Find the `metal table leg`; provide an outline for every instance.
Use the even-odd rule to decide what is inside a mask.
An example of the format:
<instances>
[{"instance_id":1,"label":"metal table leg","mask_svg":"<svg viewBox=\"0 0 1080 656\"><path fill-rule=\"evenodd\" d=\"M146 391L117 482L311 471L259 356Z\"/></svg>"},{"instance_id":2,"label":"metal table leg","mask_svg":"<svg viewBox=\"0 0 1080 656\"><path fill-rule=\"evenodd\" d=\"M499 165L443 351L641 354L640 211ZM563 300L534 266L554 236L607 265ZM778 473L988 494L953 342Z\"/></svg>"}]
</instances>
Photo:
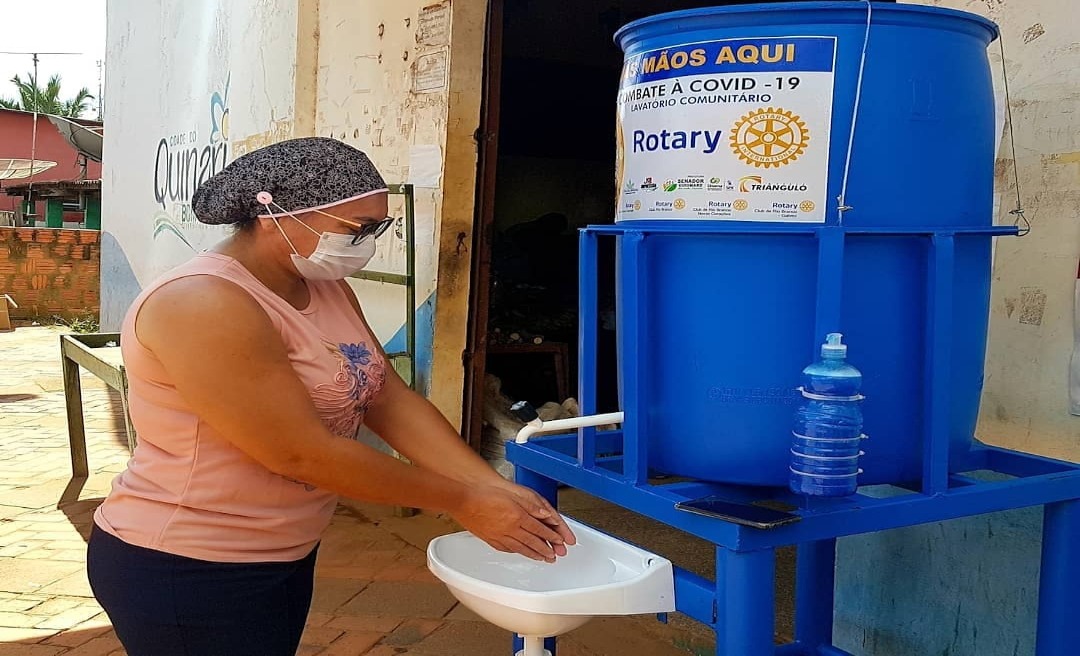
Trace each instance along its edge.
<instances>
[{"instance_id":1,"label":"metal table leg","mask_svg":"<svg viewBox=\"0 0 1080 656\"><path fill-rule=\"evenodd\" d=\"M545 477L526 469L519 467L515 467L515 483L532 489L549 501L553 507L558 508L558 483L552 479ZM513 639L512 656L517 654L524 649L524 642L520 636L515 635ZM545 648L550 652L551 656L556 656L556 638L550 638L545 641Z\"/></svg>"},{"instance_id":2,"label":"metal table leg","mask_svg":"<svg viewBox=\"0 0 1080 656\"><path fill-rule=\"evenodd\" d=\"M774 638L775 609L774 604L774 585L775 553L773 549L750 552L737 552L718 546L716 571L717 627L717 656L771 656L775 653Z\"/></svg>"},{"instance_id":3,"label":"metal table leg","mask_svg":"<svg viewBox=\"0 0 1080 656\"><path fill-rule=\"evenodd\" d=\"M811 653L823 646L831 645L833 640L833 618L836 552L836 539L799 544L797 554L796 577L796 600L795 627L796 641Z\"/></svg>"},{"instance_id":4,"label":"metal table leg","mask_svg":"<svg viewBox=\"0 0 1080 656\"><path fill-rule=\"evenodd\" d=\"M1047 505L1045 510L1039 601L1037 644L1036 651L1037 656L1068 656L1076 653L1080 640L1080 624L1075 617L1076 609L1080 604L1080 499Z\"/></svg>"}]
</instances>

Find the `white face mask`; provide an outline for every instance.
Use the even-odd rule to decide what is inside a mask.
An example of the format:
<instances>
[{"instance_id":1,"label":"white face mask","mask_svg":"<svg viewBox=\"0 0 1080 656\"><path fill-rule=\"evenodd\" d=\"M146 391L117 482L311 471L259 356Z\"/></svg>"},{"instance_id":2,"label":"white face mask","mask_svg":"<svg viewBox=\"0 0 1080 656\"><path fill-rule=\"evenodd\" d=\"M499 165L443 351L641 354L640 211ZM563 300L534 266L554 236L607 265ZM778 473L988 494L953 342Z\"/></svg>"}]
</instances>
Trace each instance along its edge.
<instances>
[{"instance_id":1,"label":"white face mask","mask_svg":"<svg viewBox=\"0 0 1080 656\"><path fill-rule=\"evenodd\" d=\"M271 216L282 235L293 251L291 260L301 277L311 280L341 280L363 269L373 257L376 251L375 236L367 236L354 245L354 235L325 232L320 233L301 221L290 213L282 211L310 231L319 235L319 240L313 252L307 257L301 256L279 223L277 217ZM363 227L345 220L325 214L346 224Z\"/></svg>"},{"instance_id":2,"label":"white face mask","mask_svg":"<svg viewBox=\"0 0 1080 656\"><path fill-rule=\"evenodd\" d=\"M354 236L346 234L339 234L324 232L311 255L305 258L294 251L291 259L299 274L304 278L312 280L341 280L361 270L370 262L376 251L375 239L371 237L365 238L355 245L351 244Z\"/></svg>"}]
</instances>

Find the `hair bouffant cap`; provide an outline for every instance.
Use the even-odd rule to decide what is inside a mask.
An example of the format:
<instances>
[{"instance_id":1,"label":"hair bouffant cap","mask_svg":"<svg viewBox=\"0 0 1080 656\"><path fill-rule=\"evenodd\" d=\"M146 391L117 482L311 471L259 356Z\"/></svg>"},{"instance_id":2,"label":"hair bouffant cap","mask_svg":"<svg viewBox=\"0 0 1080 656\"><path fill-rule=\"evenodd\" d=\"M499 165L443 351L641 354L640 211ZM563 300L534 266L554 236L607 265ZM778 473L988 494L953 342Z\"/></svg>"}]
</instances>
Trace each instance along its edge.
<instances>
[{"instance_id":1,"label":"hair bouffant cap","mask_svg":"<svg viewBox=\"0 0 1080 656\"><path fill-rule=\"evenodd\" d=\"M231 163L200 186L192 197L192 210L201 223L219 225L240 223L269 215L268 206L291 213L324 208L378 193L388 191L385 181L365 153L342 142L330 138L310 137L279 142L244 155Z\"/></svg>"}]
</instances>

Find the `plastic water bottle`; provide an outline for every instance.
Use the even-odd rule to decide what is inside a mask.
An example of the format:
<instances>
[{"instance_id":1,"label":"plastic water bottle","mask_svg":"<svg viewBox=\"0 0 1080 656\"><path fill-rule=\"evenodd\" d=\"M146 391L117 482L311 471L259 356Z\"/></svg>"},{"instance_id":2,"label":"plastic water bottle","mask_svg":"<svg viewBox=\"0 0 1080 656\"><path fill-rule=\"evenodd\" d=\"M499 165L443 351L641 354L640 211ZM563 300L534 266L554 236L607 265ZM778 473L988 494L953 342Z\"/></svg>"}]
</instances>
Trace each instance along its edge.
<instances>
[{"instance_id":1,"label":"plastic water bottle","mask_svg":"<svg viewBox=\"0 0 1080 656\"><path fill-rule=\"evenodd\" d=\"M846 361L847 345L843 344L841 333L830 333L821 348L821 360L804 369L802 392L804 399L796 414L791 452L790 487L796 493L812 496L840 497L854 494L857 488L857 478L861 471L858 466L861 450L863 419L861 409L862 374Z\"/></svg>"}]
</instances>

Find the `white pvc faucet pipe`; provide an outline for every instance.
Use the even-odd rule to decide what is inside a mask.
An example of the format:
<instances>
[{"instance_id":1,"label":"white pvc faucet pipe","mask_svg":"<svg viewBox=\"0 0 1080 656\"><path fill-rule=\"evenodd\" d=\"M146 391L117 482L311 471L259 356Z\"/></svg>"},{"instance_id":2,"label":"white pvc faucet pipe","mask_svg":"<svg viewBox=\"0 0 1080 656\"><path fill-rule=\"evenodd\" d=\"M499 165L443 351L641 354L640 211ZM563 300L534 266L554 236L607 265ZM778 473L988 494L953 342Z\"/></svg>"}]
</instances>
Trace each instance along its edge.
<instances>
[{"instance_id":1,"label":"white pvc faucet pipe","mask_svg":"<svg viewBox=\"0 0 1080 656\"><path fill-rule=\"evenodd\" d=\"M544 422L538 418L525 425L517 434L515 442L519 444L524 444L535 434L561 432L586 427L598 426L608 424L621 424L624 420L624 412L602 414L579 417Z\"/></svg>"},{"instance_id":2,"label":"white pvc faucet pipe","mask_svg":"<svg viewBox=\"0 0 1080 656\"><path fill-rule=\"evenodd\" d=\"M516 656L550 656L550 652L545 649L543 637L523 637L524 645L524 649L520 652Z\"/></svg>"}]
</instances>

